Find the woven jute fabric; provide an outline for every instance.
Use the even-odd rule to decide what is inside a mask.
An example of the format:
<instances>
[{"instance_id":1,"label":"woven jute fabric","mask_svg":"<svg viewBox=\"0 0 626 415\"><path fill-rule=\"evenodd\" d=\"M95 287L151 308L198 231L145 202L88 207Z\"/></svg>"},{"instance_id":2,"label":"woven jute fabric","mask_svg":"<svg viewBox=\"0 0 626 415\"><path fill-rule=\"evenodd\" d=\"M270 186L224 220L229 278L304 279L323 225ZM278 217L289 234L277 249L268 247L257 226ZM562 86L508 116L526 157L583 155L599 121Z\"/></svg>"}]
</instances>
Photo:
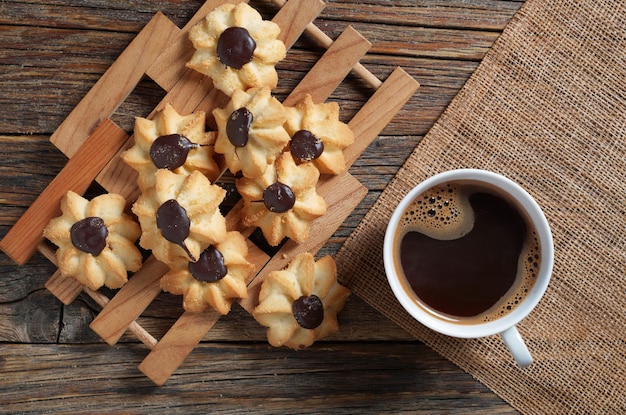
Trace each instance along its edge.
<instances>
[{"instance_id":1,"label":"woven jute fabric","mask_svg":"<svg viewBox=\"0 0 626 415\"><path fill-rule=\"evenodd\" d=\"M358 296L490 388L519 411L526 414L603 413L626 413L626 1L593 0L529 0L521 7L460 92L406 162L336 256L340 278ZM536 361L524 369L517 367L498 335L474 340L457 339L434 333L413 320L393 297L385 276L382 258L383 235L394 207L410 189L429 176L446 170L471 167L491 170L518 182L538 201L550 222L555 242L555 265L550 285L540 304L518 327Z\"/></svg>"}]
</instances>

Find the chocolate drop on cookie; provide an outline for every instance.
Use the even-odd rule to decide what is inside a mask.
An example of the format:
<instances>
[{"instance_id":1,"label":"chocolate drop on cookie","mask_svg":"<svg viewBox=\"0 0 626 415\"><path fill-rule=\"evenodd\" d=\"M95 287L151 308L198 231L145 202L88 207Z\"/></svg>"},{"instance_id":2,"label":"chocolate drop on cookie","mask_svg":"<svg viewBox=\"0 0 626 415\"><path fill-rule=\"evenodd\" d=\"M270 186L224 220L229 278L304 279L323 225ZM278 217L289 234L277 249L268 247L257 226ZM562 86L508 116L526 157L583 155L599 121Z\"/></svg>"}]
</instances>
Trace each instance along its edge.
<instances>
[{"instance_id":1,"label":"chocolate drop on cookie","mask_svg":"<svg viewBox=\"0 0 626 415\"><path fill-rule=\"evenodd\" d=\"M99 255L106 246L106 238L108 235L108 230L103 220L98 217L87 217L72 225L70 230L71 242L77 249L95 256Z\"/></svg>"},{"instance_id":2,"label":"chocolate drop on cookie","mask_svg":"<svg viewBox=\"0 0 626 415\"><path fill-rule=\"evenodd\" d=\"M280 182L276 182L265 189L263 193L263 201L266 207L270 212L279 213L284 213L291 209L295 203L295 195L289 186Z\"/></svg>"},{"instance_id":3,"label":"chocolate drop on cookie","mask_svg":"<svg viewBox=\"0 0 626 415\"><path fill-rule=\"evenodd\" d=\"M221 252L211 245L206 250L202 252L198 261L189 263L189 271L196 280L209 283L216 282L222 279L227 273L227 268L224 262L224 258Z\"/></svg>"},{"instance_id":4,"label":"chocolate drop on cookie","mask_svg":"<svg viewBox=\"0 0 626 415\"><path fill-rule=\"evenodd\" d=\"M152 143L150 150L150 156L155 166L159 169L164 169L173 170L183 165L187 158L188 154L191 149L199 147L199 145L192 142L187 138L179 134L171 134L160 136Z\"/></svg>"},{"instance_id":5,"label":"chocolate drop on cookie","mask_svg":"<svg viewBox=\"0 0 626 415\"><path fill-rule=\"evenodd\" d=\"M299 130L292 137L290 145L290 152L294 158L302 162L314 160L320 157L324 150L324 146L322 140L317 137L307 130Z\"/></svg>"},{"instance_id":6,"label":"chocolate drop on cookie","mask_svg":"<svg viewBox=\"0 0 626 415\"><path fill-rule=\"evenodd\" d=\"M170 199L162 204L158 209L156 220L158 229L160 229L162 236L167 240L182 247L193 261L195 260L184 243L185 239L189 236L190 226L190 220L184 208L175 199Z\"/></svg>"},{"instance_id":7,"label":"chocolate drop on cookie","mask_svg":"<svg viewBox=\"0 0 626 415\"><path fill-rule=\"evenodd\" d=\"M292 309L294 317L300 326L306 329L315 329L323 322L324 316L324 309L323 304L319 297L315 295L309 296L302 296L293 302Z\"/></svg>"},{"instance_id":8,"label":"chocolate drop on cookie","mask_svg":"<svg viewBox=\"0 0 626 415\"><path fill-rule=\"evenodd\" d=\"M236 147L243 147L247 144L249 136L249 132L253 119L253 115L247 108L243 107L232 112L227 122L226 129L226 133L230 142Z\"/></svg>"},{"instance_id":9,"label":"chocolate drop on cookie","mask_svg":"<svg viewBox=\"0 0 626 415\"><path fill-rule=\"evenodd\" d=\"M237 69L241 69L241 67L252 60L256 45L254 40L246 29L241 27L229 27L220 35L217 46L217 55L220 62L227 66Z\"/></svg>"}]
</instances>

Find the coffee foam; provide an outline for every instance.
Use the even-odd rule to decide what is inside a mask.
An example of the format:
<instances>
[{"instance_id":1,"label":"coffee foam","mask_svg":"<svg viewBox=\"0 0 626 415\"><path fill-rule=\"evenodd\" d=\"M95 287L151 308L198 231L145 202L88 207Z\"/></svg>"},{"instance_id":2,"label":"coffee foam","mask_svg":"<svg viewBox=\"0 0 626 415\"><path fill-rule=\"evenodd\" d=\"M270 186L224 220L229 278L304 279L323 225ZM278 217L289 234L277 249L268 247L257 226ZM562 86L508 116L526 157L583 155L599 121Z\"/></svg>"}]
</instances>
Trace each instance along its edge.
<instances>
[{"instance_id":1,"label":"coffee foam","mask_svg":"<svg viewBox=\"0 0 626 415\"><path fill-rule=\"evenodd\" d=\"M472 230L474 219L473 212L469 204L468 198L464 196L457 184L447 184L434 187L419 195L407 209L402 218L401 229L405 228L404 232L415 231L422 233L432 238L442 240L451 240L460 238Z\"/></svg>"},{"instance_id":2,"label":"coffee foam","mask_svg":"<svg viewBox=\"0 0 626 415\"><path fill-rule=\"evenodd\" d=\"M401 219L395 240L398 246L404 235L408 232L414 231L422 233L432 238L442 240L452 240L462 237L471 231L474 225L474 213L469 202L469 196L478 191L486 191L496 194L500 194L493 189L472 184L447 183L433 187L418 195L405 211ZM430 313L448 321L454 321L461 324L478 324L493 321L505 316L517 307L526 297L535 283L540 267L540 243L535 229L530 226L530 220L525 220L527 227L527 234L525 238L525 243L520 254L516 281L506 294L490 309L475 317L463 318L445 315L429 307L418 300L418 304ZM416 297L409 284L405 282L405 289ZM396 263L399 264L399 247L396 251ZM403 267L399 266L400 274ZM520 213L524 212L518 208Z\"/></svg>"}]
</instances>

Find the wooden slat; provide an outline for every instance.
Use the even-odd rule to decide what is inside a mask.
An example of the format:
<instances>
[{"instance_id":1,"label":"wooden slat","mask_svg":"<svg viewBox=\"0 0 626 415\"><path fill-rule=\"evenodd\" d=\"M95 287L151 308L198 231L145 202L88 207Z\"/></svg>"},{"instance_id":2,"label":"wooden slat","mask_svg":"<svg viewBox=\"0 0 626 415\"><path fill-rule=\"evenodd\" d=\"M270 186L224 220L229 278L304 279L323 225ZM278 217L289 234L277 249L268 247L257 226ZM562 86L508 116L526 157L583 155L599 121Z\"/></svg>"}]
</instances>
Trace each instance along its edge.
<instances>
[{"instance_id":1,"label":"wooden slat","mask_svg":"<svg viewBox=\"0 0 626 415\"><path fill-rule=\"evenodd\" d=\"M23 264L32 256L43 237L43 230L51 219L60 214L60 202L69 190L82 194L89 186L97 174L103 167L107 160L112 157L129 136L110 120L105 119L65 166L21 217L0 242L0 248L18 264Z\"/></svg>"},{"instance_id":2,"label":"wooden slat","mask_svg":"<svg viewBox=\"0 0 626 415\"><path fill-rule=\"evenodd\" d=\"M302 33L320 13L324 9L325 5L322 0L291 0L283 5L272 20L272 21L280 26L281 31L278 37L285 45L289 50Z\"/></svg>"},{"instance_id":3,"label":"wooden slat","mask_svg":"<svg viewBox=\"0 0 626 415\"><path fill-rule=\"evenodd\" d=\"M151 348L157 343L156 339L135 321L130 324L129 328L134 335L138 339L147 346ZM83 291L93 299L100 307L104 308L110 301L108 297L98 291L95 291L87 287L83 287Z\"/></svg>"},{"instance_id":4,"label":"wooden slat","mask_svg":"<svg viewBox=\"0 0 626 415\"><path fill-rule=\"evenodd\" d=\"M109 118L135 87L154 60L165 48L171 38L175 37L180 30L166 17L161 13L157 13L115 61L51 136L50 141L66 155L71 158L93 130L103 119Z\"/></svg>"},{"instance_id":5,"label":"wooden slat","mask_svg":"<svg viewBox=\"0 0 626 415\"><path fill-rule=\"evenodd\" d=\"M306 26L305 31L320 45L328 49L332 43L332 39L314 24L312 23ZM375 89L379 87L382 82L374 75L358 62L353 66L353 71L372 87ZM281 7L286 7L284 6L289 3L285 0L272 0L273 3Z\"/></svg>"},{"instance_id":6,"label":"wooden slat","mask_svg":"<svg viewBox=\"0 0 626 415\"><path fill-rule=\"evenodd\" d=\"M72 303L82 290L82 284L75 279L70 277L63 277L60 270L56 270L50 278L46 281L45 288L47 289L59 300L64 304L68 305Z\"/></svg>"},{"instance_id":7,"label":"wooden slat","mask_svg":"<svg viewBox=\"0 0 626 415\"><path fill-rule=\"evenodd\" d=\"M208 310L201 313L193 313L185 312L174 324L168 331L164 337L155 345L151 351L138 367L141 372L142 372L158 386L163 385L171 375L187 357L191 351L195 348L202 338L219 319L222 316L214 310Z\"/></svg>"},{"instance_id":8,"label":"wooden slat","mask_svg":"<svg viewBox=\"0 0 626 415\"><path fill-rule=\"evenodd\" d=\"M90 325L91 329L110 345L115 344L133 322L157 296L161 291L159 283L160 277L168 271L168 267L151 256L143 265L141 269L132 276L133 284L128 283L123 286L94 319Z\"/></svg>"},{"instance_id":9,"label":"wooden slat","mask_svg":"<svg viewBox=\"0 0 626 415\"><path fill-rule=\"evenodd\" d=\"M321 59L315 64L298 85L289 95L282 104L289 106L295 105L307 93L311 95L314 102L319 103L324 102L328 96L332 93L359 60L364 56L372 44L368 41L352 27L348 27L330 46Z\"/></svg>"},{"instance_id":10,"label":"wooden slat","mask_svg":"<svg viewBox=\"0 0 626 415\"><path fill-rule=\"evenodd\" d=\"M357 138L353 144L344 150L344 156L348 165L352 165L369 145L382 131L420 86L418 82L398 66L389 76L351 120L348 124Z\"/></svg>"},{"instance_id":11,"label":"wooden slat","mask_svg":"<svg viewBox=\"0 0 626 415\"><path fill-rule=\"evenodd\" d=\"M125 163L121 158L121 154L132 146L135 142L130 136L116 154L108 161L96 177L95 181L103 187L108 192L118 194L126 199L129 206L137 199L140 193L139 189L137 185L138 172Z\"/></svg>"}]
</instances>

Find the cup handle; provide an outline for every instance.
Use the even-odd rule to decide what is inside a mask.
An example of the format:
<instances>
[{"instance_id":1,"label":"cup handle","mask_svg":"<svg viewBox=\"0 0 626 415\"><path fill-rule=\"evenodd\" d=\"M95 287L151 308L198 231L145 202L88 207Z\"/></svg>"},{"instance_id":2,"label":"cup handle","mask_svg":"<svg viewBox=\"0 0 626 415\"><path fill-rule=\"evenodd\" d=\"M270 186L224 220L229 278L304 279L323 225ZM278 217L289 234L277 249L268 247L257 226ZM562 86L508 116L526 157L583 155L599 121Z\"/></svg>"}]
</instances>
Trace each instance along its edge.
<instances>
[{"instance_id":1,"label":"cup handle","mask_svg":"<svg viewBox=\"0 0 626 415\"><path fill-rule=\"evenodd\" d=\"M528 366L534 361L524 341L515 326L513 326L508 329L500 333L501 338L519 366L524 367Z\"/></svg>"}]
</instances>

